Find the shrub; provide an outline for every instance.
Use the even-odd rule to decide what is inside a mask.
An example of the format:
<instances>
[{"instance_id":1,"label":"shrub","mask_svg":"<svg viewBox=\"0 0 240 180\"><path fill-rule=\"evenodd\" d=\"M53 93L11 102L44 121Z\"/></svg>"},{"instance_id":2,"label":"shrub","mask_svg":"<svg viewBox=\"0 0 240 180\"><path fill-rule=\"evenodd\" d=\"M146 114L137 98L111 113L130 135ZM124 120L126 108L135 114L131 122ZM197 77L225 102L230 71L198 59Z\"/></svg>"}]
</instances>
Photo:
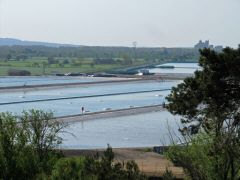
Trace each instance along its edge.
<instances>
[{"instance_id":1,"label":"shrub","mask_svg":"<svg viewBox=\"0 0 240 180\"><path fill-rule=\"evenodd\" d=\"M32 73L26 70L21 70L13 69L9 69L8 71L8 75L11 76L30 76L31 74Z\"/></svg>"}]
</instances>

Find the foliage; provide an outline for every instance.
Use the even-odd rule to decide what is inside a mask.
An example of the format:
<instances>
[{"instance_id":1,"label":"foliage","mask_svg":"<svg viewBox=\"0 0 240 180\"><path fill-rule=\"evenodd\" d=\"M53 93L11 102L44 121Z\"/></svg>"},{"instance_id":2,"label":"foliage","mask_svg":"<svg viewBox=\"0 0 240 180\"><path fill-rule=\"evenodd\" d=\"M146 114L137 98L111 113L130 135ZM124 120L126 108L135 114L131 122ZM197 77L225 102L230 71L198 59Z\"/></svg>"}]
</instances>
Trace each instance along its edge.
<instances>
[{"instance_id":1,"label":"foliage","mask_svg":"<svg viewBox=\"0 0 240 180\"><path fill-rule=\"evenodd\" d=\"M32 73L26 70L21 70L13 69L9 69L8 71L8 75L11 76L30 76L31 74Z\"/></svg>"},{"instance_id":2,"label":"foliage","mask_svg":"<svg viewBox=\"0 0 240 180\"><path fill-rule=\"evenodd\" d=\"M167 167L162 177L163 180L174 180L177 178L173 175L172 171L168 170L168 169Z\"/></svg>"},{"instance_id":3,"label":"foliage","mask_svg":"<svg viewBox=\"0 0 240 180\"><path fill-rule=\"evenodd\" d=\"M171 113L181 115L182 117L182 123L186 126L181 131L184 136L191 136L190 141L184 142L191 146L183 146L183 154L174 153L177 159L177 162L184 165L184 162L189 162L192 168L185 167L189 174L195 173L195 169L200 171L197 176L190 176L194 179L236 179L240 178L240 113L239 109L240 105L240 98L239 94L240 90L240 76L239 72L240 66L240 47L237 49L225 48L222 52L218 53L209 49L200 50L201 55L199 63L203 70L196 72L194 77L188 78L182 83L172 90L171 94L167 98L169 102L168 109ZM200 132L206 134L211 139L212 143L208 142L206 143L207 153L201 147L205 147L205 143L202 143L201 139L197 138L195 143L194 135L192 135ZM199 156L206 153L206 162L198 159L194 156ZM205 163L212 165L207 168ZM188 152L189 148L192 153ZM178 159L180 155L182 158Z\"/></svg>"},{"instance_id":4,"label":"foliage","mask_svg":"<svg viewBox=\"0 0 240 180\"><path fill-rule=\"evenodd\" d=\"M145 176L141 174L135 162L131 161L126 163L114 163L114 153L110 147L105 151L102 157L97 156L95 157L84 157L66 158L62 156L62 154L55 150L62 141L58 134L62 132L65 125L53 119L53 115L54 114L36 110L32 110L28 112L23 112L22 116L16 117L9 113L0 113L0 120L0 179L30 179L37 179L41 180L46 179L58 180L71 179L82 179L86 180L90 179L103 180L132 180L139 179L137 180L145 179Z\"/></svg>"},{"instance_id":5,"label":"foliage","mask_svg":"<svg viewBox=\"0 0 240 180\"><path fill-rule=\"evenodd\" d=\"M206 134L199 134L191 140L191 143L187 144L184 146L174 145L170 147L166 154L167 157L177 166L183 167L185 171L185 174L189 176L191 179L196 180L207 180L214 179L214 177L217 177L215 173L213 168L215 163L214 158L208 155L212 152L210 147L213 143L211 137Z\"/></svg>"},{"instance_id":6,"label":"foliage","mask_svg":"<svg viewBox=\"0 0 240 180\"><path fill-rule=\"evenodd\" d=\"M33 57L49 57L80 58L113 59L117 58L128 59L144 59L148 62L152 62L156 60L165 61L191 61L195 60L196 61L199 55L198 50L191 48L139 48L135 49L128 47L89 47L85 46L77 47L57 47L35 46L0 46L0 59L4 59L8 60L13 59L22 60L30 59Z\"/></svg>"},{"instance_id":7,"label":"foliage","mask_svg":"<svg viewBox=\"0 0 240 180\"><path fill-rule=\"evenodd\" d=\"M9 113L1 113L0 116L0 169L1 167L0 175L0 179L33 179L38 174L42 172L49 173L52 166L61 155L53 150L53 149L59 142L58 134L60 129L62 129L61 123L55 122L54 123L50 122L50 118L52 117L52 113L46 113L39 111L33 110L29 112L25 112L22 117L18 118Z\"/></svg>"},{"instance_id":8,"label":"foliage","mask_svg":"<svg viewBox=\"0 0 240 180\"><path fill-rule=\"evenodd\" d=\"M61 159L54 165L53 170L51 175L51 179L54 180L61 180L76 179L86 179L86 177L84 178L84 167L85 159L81 157L77 157L73 158L63 158Z\"/></svg>"},{"instance_id":9,"label":"foliage","mask_svg":"<svg viewBox=\"0 0 240 180\"><path fill-rule=\"evenodd\" d=\"M88 160L88 162L91 162L91 166L90 171L85 171L89 173L86 173L97 177L98 180L134 180L136 179L141 180L146 179L144 175L141 174L137 165L134 161L130 161L125 164L126 163L119 163L113 162L114 158L114 154L111 147L108 147L106 151L104 153L103 157L98 158L93 161L92 160ZM89 164L85 166L88 167Z\"/></svg>"},{"instance_id":10,"label":"foliage","mask_svg":"<svg viewBox=\"0 0 240 180\"><path fill-rule=\"evenodd\" d=\"M140 173L139 169L135 162L131 161L127 162L126 165L123 163L113 163L114 154L109 146L108 148L104 153L103 157L85 157L65 158L61 159L55 164L54 169L50 178L54 180L71 179L82 179L86 180L90 179L97 180L143 180L147 178Z\"/></svg>"}]
</instances>

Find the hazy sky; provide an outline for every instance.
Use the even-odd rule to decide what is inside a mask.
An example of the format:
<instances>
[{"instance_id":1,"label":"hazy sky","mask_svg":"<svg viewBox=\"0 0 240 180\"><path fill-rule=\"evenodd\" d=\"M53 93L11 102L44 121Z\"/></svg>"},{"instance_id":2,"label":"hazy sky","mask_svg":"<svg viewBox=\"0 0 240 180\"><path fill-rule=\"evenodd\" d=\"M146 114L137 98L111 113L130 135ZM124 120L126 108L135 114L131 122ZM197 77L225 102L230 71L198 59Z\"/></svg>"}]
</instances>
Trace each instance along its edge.
<instances>
[{"instance_id":1,"label":"hazy sky","mask_svg":"<svg viewBox=\"0 0 240 180\"><path fill-rule=\"evenodd\" d=\"M139 46L191 47L200 39L204 40L208 39L215 45L221 44L236 47L240 42L240 0L0 0L0 37L6 37L19 38L23 40L33 40L64 43L69 43L85 45L101 45L132 46L132 41L137 41Z\"/></svg>"}]
</instances>

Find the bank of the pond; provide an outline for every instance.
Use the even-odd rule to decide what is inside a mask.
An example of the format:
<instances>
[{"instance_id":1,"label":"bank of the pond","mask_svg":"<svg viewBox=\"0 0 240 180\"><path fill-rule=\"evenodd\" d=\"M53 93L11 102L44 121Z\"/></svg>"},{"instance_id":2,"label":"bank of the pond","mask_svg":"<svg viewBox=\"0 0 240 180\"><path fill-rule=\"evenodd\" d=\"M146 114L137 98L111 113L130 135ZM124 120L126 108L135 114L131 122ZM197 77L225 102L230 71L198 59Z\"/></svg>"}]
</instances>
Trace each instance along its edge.
<instances>
[{"instance_id":1,"label":"bank of the pond","mask_svg":"<svg viewBox=\"0 0 240 180\"><path fill-rule=\"evenodd\" d=\"M151 106L135 107L122 109L112 110L108 110L99 112L87 113L80 114L69 116L67 116L57 117L55 120L63 122L77 122L89 120L93 120L109 118L127 116L141 114L164 111L165 108L161 105L155 105Z\"/></svg>"}]
</instances>

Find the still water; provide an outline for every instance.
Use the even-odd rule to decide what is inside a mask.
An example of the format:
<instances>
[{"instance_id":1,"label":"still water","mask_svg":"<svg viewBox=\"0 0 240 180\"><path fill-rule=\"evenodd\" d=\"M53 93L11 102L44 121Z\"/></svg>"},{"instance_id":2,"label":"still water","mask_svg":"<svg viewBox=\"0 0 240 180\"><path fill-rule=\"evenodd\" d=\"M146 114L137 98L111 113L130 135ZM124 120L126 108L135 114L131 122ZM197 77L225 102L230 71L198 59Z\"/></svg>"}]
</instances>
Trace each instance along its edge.
<instances>
[{"instance_id":1,"label":"still water","mask_svg":"<svg viewBox=\"0 0 240 180\"><path fill-rule=\"evenodd\" d=\"M27 85L34 85L53 84L57 84L76 83L95 82L105 81L110 79L112 78L93 77L67 77L49 76L35 76L17 77L11 77L5 76L7 77L0 77L0 87L22 86Z\"/></svg>"},{"instance_id":2,"label":"still water","mask_svg":"<svg viewBox=\"0 0 240 180\"><path fill-rule=\"evenodd\" d=\"M50 101L45 102L25 103L21 104L1 105L0 108L0 112L10 111L18 116L23 110L36 109L40 109L46 111L53 111L55 116L60 116L80 114L82 106L86 111L93 112L103 111L109 108L113 110L117 109L130 108L130 106L138 107L145 106L162 104L164 100L166 95L169 94L169 91L158 91L160 92L148 93L143 93L123 95L109 96L98 97L90 98L72 99L68 100Z\"/></svg>"},{"instance_id":3,"label":"still water","mask_svg":"<svg viewBox=\"0 0 240 180\"><path fill-rule=\"evenodd\" d=\"M51 98L72 97L79 96L83 96L98 95L114 93L121 93L132 92L147 91L156 90L171 89L171 87L176 86L180 81L147 81L145 82L132 82L118 83L108 84L88 85L79 87L69 88L60 88L44 90L34 91L26 91L12 92L0 93L0 101L1 103L6 102L16 102L30 100L46 99Z\"/></svg>"},{"instance_id":4,"label":"still water","mask_svg":"<svg viewBox=\"0 0 240 180\"><path fill-rule=\"evenodd\" d=\"M0 103L15 102L19 102L29 100L35 100L51 98L71 97L75 96L98 95L107 94L105 96L90 98L80 98L61 100L38 102L4 105L0 105L0 112L10 111L17 115L21 113L23 110L36 109L41 109L45 111L53 111L55 116L72 115L81 113L81 107L84 106L86 110L91 112L102 111L107 108L116 109L128 108L132 106L138 107L142 106L162 104L166 96L170 93L170 89L180 83L182 81L151 81L149 82L135 82L94 85L70 88L62 88L34 91L30 91L10 92L0 93ZM167 112L154 112L156 113L151 113L129 116L95 120L71 123L66 131L72 133L70 134L66 133L61 135L64 139L62 148L78 148L82 149L105 148L109 144L113 147L142 147L160 145L166 145L170 143L169 138L169 129L176 131L178 127L179 118L173 116ZM106 96L110 93L122 93L124 92L131 92L133 93L122 95ZM133 92L150 91L152 90L159 90L154 92L135 93ZM14 85L19 84L16 82L11 84Z\"/></svg>"},{"instance_id":5,"label":"still water","mask_svg":"<svg viewBox=\"0 0 240 180\"><path fill-rule=\"evenodd\" d=\"M192 74L197 70L201 70L201 69L198 64L199 63L168 63L160 65L156 66L159 67L159 68L155 68L149 69L150 73L160 73L164 74L173 73L188 74ZM160 68L162 66L172 66L175 68Z\"/></svg>"},{"instance_id":6,"label":"still water","mask_svg":"<svg viewBox=\"0 0 240 180\"><path fill-rule=\"evenodd\" d=\"M57 116L72 115L81 113L81 107L85 106L84 107L86 111L93 112L102 111L108 108L113 109L117 109L128 108L131 106L137 107L162 104L166 97L170 92L171 87L175 86L181 81L170 81L162 82L155 81L151 82L142 82L113 84L109 84L89 86L81 87L56 89L35 91L25 92L18 92L0 93L0 103L19 102L29 100L41 100L49 98L73 97L78 96L80 97L88 95L99 95L106 94L106 96L97 97L79 98L60 100L37 102L26 103L5 105L0 105L0 112L10 111L18 116L23 110L36 109L40 109L46 111L53 111L54 115ZM112 95L108 96L107 93L122 93L124 92L130 92L130 94L120 95ZM152 90L160 90L155 92L135 93L134 92L148 91Z\"/></svg>"},{"instance_id":7,"label":"still water","mask_svg":"<svg viewBox=\"0 0 240 180\"><path fill-rule=\"evenodd\" d=\"M145 114L128 116L126 117L120 117L79 122L70 124L66 131L70 133L65 133L60 136L64 139L63 143L62 148L77 149L87 149L102 148L106 148L109 143L113 148L132 147L149 147L163 145L167 145L171 143L170 139L170 135L169 130L173 135L175 131L174 139L177 140L179 124L179 117L174 116L167 112L163 111L164 112L157 112ZM74 136L70 134L72 132Z\"/></svg>"}]
</instances>

